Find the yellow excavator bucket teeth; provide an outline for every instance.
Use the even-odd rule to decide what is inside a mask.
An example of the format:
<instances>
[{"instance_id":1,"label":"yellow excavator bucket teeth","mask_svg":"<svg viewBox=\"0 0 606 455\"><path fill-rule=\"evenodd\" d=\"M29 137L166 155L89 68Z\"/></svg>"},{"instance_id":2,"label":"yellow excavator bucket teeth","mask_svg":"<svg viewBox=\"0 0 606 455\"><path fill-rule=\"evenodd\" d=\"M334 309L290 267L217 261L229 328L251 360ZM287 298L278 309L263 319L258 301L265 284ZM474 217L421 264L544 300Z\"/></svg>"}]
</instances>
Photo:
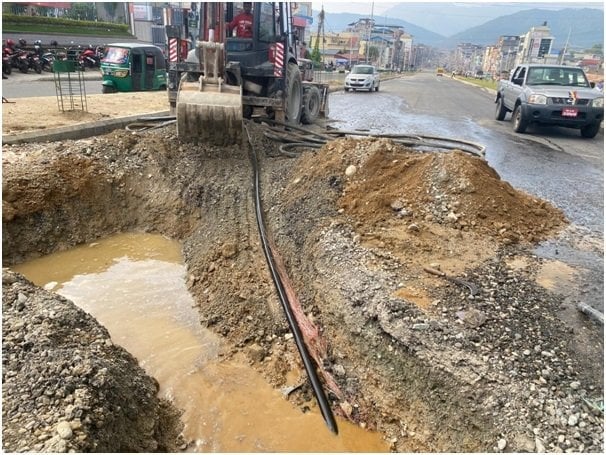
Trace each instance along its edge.
<instances>
[{"instance_id":1,"label":"yellow excavator bucket teeth","mask_svg":"<svg viewBox=\"0 0 606 455\"><path fill-rule=\"evenodd\" d=\"M220 146L240 144L243 140L242 96L238 93L207 91L181 90L178 95L176 110L177 118L177 133L179 138L185 140L196 140Z\"/></svg>"}]
</instances>

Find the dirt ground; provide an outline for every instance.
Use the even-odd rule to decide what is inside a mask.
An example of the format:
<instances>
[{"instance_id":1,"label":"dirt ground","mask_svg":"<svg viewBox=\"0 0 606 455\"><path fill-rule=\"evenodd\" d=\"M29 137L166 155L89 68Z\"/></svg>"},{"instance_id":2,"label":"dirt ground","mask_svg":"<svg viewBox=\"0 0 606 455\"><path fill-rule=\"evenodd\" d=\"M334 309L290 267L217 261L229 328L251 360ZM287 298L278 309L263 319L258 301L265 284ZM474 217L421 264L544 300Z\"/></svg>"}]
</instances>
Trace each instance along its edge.
<instances>
[{"instance_id":1,"label":"dirt ground","mask_svg":"<svg viewBox=\"0 0 606 455\"><path fill-rule=\"evenodd\" d=\"M9 99L10 103L2 103L2 131L3 135L67 126L112 118L119 116L127 116L165 111L169 110L166 92L161 91L143 92L86 95L86 107L82 110L79 97L78 99L79 109L69 110L65 101L64 106L65 111L60 110L60 105L56 96Z\"/></svg>"},{"instance_id":2,"label":"dirt ground","mask_svg":"<svg viewBox=\"0 0 606 455\"><path fill-rule=\"evenodd\" d=\"M461 152L419 153L382 138L333 140L316 151L307 150L294 159L280 154L276 143L264 136L265 126L248 124L252 145L261 157L262 200L269 229L307 317L321 336L316 352L328 389L334 412L384 434L394 451L471 452L502 451L603 452L603 346L599 327L589 321L579 332L557 318L562 299L535 282L542 261L531 253L533 244L558 235L568 224L560 209L509 186L482 158ZM227 338L235 352L245 352L272 385L279 387L285 384L285 372L300 364L294 345L281 341L288 329L260 249L251 193L251 170L246 151L237 146L221 148L180 143L173 127L136 134L120 131L88 139L5 147L3 151L3 266L121 231L140 230L159 232L182 241L189 286L204 325ZM427 266L472 284L477 292L426 271ZM307 385L290 397L302 406L312 397ZM158 105L151 96L137 103L141 114ZM594 344L580 356L577 346L587 338ZM48 112L49 116L66 123L65 115ZM9 109L27 109L19 101ZM91 108L88 115L106 115Z\"/></svg>"}]
</instances>

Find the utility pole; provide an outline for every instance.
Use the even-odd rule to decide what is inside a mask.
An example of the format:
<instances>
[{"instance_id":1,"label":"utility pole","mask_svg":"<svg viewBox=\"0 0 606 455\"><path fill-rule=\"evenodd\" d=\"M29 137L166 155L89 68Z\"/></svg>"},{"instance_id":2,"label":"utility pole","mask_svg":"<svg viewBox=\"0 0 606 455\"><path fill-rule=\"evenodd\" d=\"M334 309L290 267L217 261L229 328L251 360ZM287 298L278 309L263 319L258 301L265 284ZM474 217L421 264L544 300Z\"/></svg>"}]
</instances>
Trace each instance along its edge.
<instances>
[{"instance_id":1,"label":"utility pole","mask_svg":"<svg viewBox=\"0 0 606 455\"><path fill-rule=\"evenodd\" d=\"M318 17L319 21L318 22L317 37L314 43L313 52L313 56L317 58L319 63L323 61L322 55L320 53L319 49L320 33L322 32L323 37L324 19L325 15L323 7L323 3L322 5L321 11Z\"/></svg>"},{"instance_id":2,"label":"utility pole","mask_svg":"<svg viewBox=\"0 0 606 455\"><path fill-rule=\"evenodd\" d=\"M567 39L565 45L564 49L560 58L559 64L562 65L564 61L568 46L571 33L571 28L569 28L569 31Z\"/></svg>"},{"instance_id":3,"label":"utility pole","mask_svg":"<svg viewBox=\"0 0 606 455\"><path fill-rule=\"evenodd\" d=\"M368 32L366 50L366 63L370 63L369 60L369 55L370 41L373 25L374 5L374 0L371 4L371 14L370 21L368 25Z\"/></svg>"}]
</instances>

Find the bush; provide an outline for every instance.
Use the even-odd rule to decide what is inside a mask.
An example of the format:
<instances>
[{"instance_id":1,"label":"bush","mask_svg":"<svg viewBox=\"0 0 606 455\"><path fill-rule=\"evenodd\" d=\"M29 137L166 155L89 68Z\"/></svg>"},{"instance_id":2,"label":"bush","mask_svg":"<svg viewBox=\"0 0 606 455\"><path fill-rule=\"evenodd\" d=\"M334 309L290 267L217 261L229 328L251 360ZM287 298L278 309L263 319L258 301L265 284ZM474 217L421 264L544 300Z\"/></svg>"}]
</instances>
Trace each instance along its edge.
<instances>
[{"instance_id":1,"label":"bush","mask_svg":"<svg viewBox=\"0 0 606 455\"><path fill-rule=\"evenodd\" d=\"M39 16L24 16L9 14L3 14L2 17L3 28L10 24L17 25L26 25L53 26L84 27L93 29L98 29L106 31L109 30L124 34L129 32L129 28L128 24L119 24L104 22L87 21Z\"/></svg>"}]
</instances>

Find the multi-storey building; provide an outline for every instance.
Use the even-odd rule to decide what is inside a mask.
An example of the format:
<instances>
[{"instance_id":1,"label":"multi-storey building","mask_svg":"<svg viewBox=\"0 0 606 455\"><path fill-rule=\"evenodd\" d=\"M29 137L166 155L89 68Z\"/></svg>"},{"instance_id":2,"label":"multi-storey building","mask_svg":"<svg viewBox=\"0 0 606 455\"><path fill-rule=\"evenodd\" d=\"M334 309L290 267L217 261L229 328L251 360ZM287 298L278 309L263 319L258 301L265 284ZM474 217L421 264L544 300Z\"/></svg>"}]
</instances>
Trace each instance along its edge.
<instances>
[{"instance_id":1,"label":"multi-storey building","mask_svg":"<svg viewBox=\"0 0 606 455\"><path fill-rule=\"evenodd\" d=\"M501 76L504 74L508 74L514 68L516 64L520 46L520 36L514 35L504 35L499 37L496 47L498 54L498 61L496 67L499 70L495 74Z\"/></svg>"},{"instance_id":2,"label":"multi-storey building","mask_svg":"<svg viewBox=\"0 0 606 455\"><path fill-rule=\"evenodd\" d=\"M518 63L555 63L557 56L551 54L552 46L555 39L551 34L551 30L544 21L543 26L533 27L524 35L520 36L520 50L517 57Z\"/></svg>"}]
</instances>

